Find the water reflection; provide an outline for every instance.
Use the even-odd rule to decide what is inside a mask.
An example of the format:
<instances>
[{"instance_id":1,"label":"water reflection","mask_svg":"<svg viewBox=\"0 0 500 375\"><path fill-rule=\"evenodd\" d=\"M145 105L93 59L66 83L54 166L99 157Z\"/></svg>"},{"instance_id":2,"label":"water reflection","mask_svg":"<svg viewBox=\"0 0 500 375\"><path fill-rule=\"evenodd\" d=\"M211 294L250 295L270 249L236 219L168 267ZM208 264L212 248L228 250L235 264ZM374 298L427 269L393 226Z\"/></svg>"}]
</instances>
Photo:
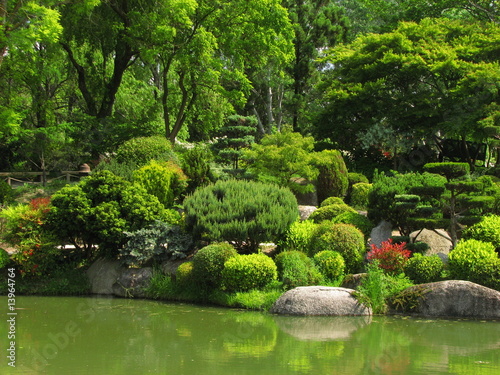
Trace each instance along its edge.
<instances>
[{"instance_id":1,"label":"water reflection","mask_svg":"<svg viewBox=\"0 0 500 375\"><path fill-rule=\"evenodd\" d=\"M89 298L60 298L18 297L18 305L26 310L19 310L17 332L17 369L2 367L0 373L10 375L55 374L107 374L111 375L134 374L265 374L417 374L500 374L500 322L463 321L411 319L400 317L298 317L276 316L256 312L137 300ZM0 346L3 351L7 333L7 324L0 324ZM0 303L6 306L3 296Z\"/></svg>"}]
</instances>

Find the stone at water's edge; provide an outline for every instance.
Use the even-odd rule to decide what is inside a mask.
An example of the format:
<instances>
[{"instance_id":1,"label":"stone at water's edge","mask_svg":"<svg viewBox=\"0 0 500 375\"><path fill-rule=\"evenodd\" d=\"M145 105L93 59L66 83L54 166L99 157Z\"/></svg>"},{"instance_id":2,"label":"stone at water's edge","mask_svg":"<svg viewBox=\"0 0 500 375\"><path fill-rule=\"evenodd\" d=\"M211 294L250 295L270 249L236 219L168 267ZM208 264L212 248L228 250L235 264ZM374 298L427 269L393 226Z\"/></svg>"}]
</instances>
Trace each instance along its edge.
<instances>
[{"instance_id":1,"label":"stone at water's edge","mask_svg":"<svg viewBox=\"0 0 500 375\"><path fill-rule=\"evenodd\" d=\"M95 261L89 268L87 271L87 275L91 286L91 292L94 294L98 294L113 295L113 286L117 280L121 272L126 269L119 261L100 258Z\"/></svg>"},{"instance_id":2,"label":"stone at water's edge","mask_svg":"<svg viewBox=\"0 0 500 375\"><path fill-rule=\"evenodd\" d=\"M357 301L352 294L354 290L345 288L341 288L318 286L310 286L306 287L298 287L284 293L274 304L269 311L274 314L309 316L357 316L372 315L371 309Z\"/></svg>"},{"instance_id":3,"label":"stone at water's edge","mask_svg":"<svg viewBox=\"0 0 500 375\"><path fill-rule=\"evenodd\" d=\"M454 280L448 280L439 282L424 284L413 286L405 290L404 293L411 301L412 305L416 302L416 306L410 306L403 312L407 314L428 317L443 317L466 318L491 319L500 319L500 292L468 281ZM398 313L396 309L393 313Z\"/></svg>"},{"instance_id":4,"label":"stone at water's edge","mask_svg":"<svg viewBox=\"0 0 500 375\"><path fill-rule=\"evenodd\" d=\"M146 297L144 290L149 284L151 279L153 275L153 271L151 267L146 267L144 268L136 268L138 269L131 268L123 270L120 274L117 280L113 286L113 294L120 297L129 297L142 298Z\"/></svg>"}]
</instances>

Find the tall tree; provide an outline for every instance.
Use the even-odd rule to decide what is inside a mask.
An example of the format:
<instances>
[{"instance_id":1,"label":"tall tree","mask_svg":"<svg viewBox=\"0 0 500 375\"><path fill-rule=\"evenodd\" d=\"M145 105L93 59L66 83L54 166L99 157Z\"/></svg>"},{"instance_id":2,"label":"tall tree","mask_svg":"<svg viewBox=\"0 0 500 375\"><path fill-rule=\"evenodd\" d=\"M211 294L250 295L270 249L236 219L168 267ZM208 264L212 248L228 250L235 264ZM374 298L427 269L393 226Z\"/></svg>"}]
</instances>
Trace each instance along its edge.
<instances>
[{"instance_id":1,"label":"tall tree","mask_svg":"<svg viewBox=\"0 0 500 375\"><path fill-rule=\"evenodd\" d=\"M297 132L301 130L301 120L307 105L307 96L318 73L318 68L315 62L323 49L333 46L344 38L347 26L347 20L343 14L342 9L336 5L336 1L326 0L317 1L309 0L284 0L283 4L288 9L294 29L294 59L289 70L293 80L293 96L289 107L291 112L293 131Z\"/></svg>"}]
</instances>

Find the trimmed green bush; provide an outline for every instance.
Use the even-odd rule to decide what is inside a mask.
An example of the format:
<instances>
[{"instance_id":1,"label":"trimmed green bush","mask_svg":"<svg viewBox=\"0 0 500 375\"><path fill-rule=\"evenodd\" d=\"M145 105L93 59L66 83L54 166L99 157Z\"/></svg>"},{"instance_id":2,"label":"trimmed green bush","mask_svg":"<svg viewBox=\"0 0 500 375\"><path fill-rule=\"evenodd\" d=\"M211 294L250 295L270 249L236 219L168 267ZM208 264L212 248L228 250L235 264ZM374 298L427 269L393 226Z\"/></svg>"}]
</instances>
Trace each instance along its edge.
<instances>
[{"instance_id":1,"label":"trimmed green bush","mask_svg":"<svg viewBox=\"0 0 500 375\"><path fill-rule=\"evenodd\" d=\"M325 150L315 154L313 164L318 168L319 172L316 183L316 189L319 201L322 201L331 196L343 197L346 195L348 187L348 173L346 165L340 151L336 150Z\"/></svg>"},{"instance_id":2,"label":"trimmed green bush","mask_svg":"<svg viewBox=\"0 0 500 375\"><path fill-rule=\"evenodd\" d=\"M178 162L170 142L165 137L161 136L152 136L150 137L139 137L128 140L119 146L116 153L116 160L120 163L134 163L141 166L146 164L152 160L163 161L171 161Z\"/></svg>"},{"instance_id":3,"label":"trimmed green bush","mask_svg":"<svg viewBox=\"0 0 500 375\"><path fill-rule=\"evenodd\" d=\"M353 225L362 231L366 238L370 235L371 231L374 227L374 224L364 215L360 214L357 212L345 212L338 215L331 220L332 222L338 224L338 223L349 224Z\"/></svg>"},{"instance_id":4,"label":"trimmed green bush","mask_svg":"<svg viewBox=\"0 0 500 375\"><path fill-rule=\"evenodd\" d=\"M467 280L475 279L474 270L476 266L479 262L498 258L495 248L491 243L479 241L474 239L467 239L469 240L460 241L456 246L449 254L449 259L448 268L450 272L450 276L452 279Z\"/></svg>"},{"instance_id":5,"label":"trimmed green bush","mask_svg":"<svg viewBox=\"0 0 500 375\"><path fill-rule=\"evenodd\" d=\"M273 260L265 254L250 254L246 255L238 255L229 259L225 264L222 273L222 282L223 288L229 291L248 291L252 289L258 289L264 287L277 279L277 267Z\"/></svg>"},{"instance_id":6,"label":"trimmed green bush","mask_svg":"<svg viewBox=\"0 0 500 375\"><path fill-rule=\"evenodd\" d=\"M444 270L444 263L438 255L425 256L416 252L406 263L404 269L405 274L416 284L429 283L439 281Z\"/></svg>"},{"instance_id":7,"label":"trimmed green bush","mask_svg":"<svg viewBox=\"0 0 500 375\"><path fill-rule=\"evenodd\" d=\"M178 285L182 287L186 287L194 285L195 281L194 272L193 273L194 268L194 264L193 261L189 261L181 264L177 269L175 275L175 280Z\"/></svg>"},{"instance_id":8,"label":"trimmed green bush","mask_svg":"<svg viewBox=\"0 0 500 375\"><path fill-rule=\"evenodd\" d=\"M318 253L314 255L314 261L320 271L325 278L332 281L336 280L344 274L345 268L345 262L341 254L335 251L326 250Z\"/></svg>"},{"instance_id":9,"label":"trimmed green bush","mask_svg":"<svg viewBox=\"0 0 500 375\"><path fill-rule=\"evenodd\" d=\"M0 206L8 202L11 198L13 194L13 190L9 184L1 178L0 183Z\"/></svg>"},{"instance_id":10,"label":"trimmed green bush","mask_svg":"<svg viewBox=\"0 0 500 375\"><path fill-rule=\"evenodd\" d=\"M199 144L194 147L183 151L181 158L181 163L182 169L188 178L188 186L187 191L191 194L196 188L207 185L214 179L210 164L213 160L213 156L209 148L201 144Z\"/></svg>"},{"instance_id":11,"label":"trimmed green bush","mask_svg":"<svg viewBox=\"0 0 500 375\"><path fill-rule=\"evenodd\" d=\"M496 215L492 215L483 217L481 221L465 229L462 233L462 239L473 239L485 242L488 242L493 244L497 250L500 249L500 216Z\"/></svg>"},{"instance_id":12,"label":"trimmed green bush","mask_svg":"<svg viewBox=\"0 0 500 375\"><path fill-rule=\"evenodd\" d=\"M500 258L494 259L485 259L477 261L472 272L470 276L470 281L474 282L493 289L500 291Z\"/></svg>"},{"instance_id":13,"label":"trimmed green bush","mask_svg":"<svg viewBox=\"0 0 500 375\"><path fill-rule=\"evenodd\" d=\"M277 243L279 239L283 237L292 223L298 219L298 207L296 198L288 189L257 182L249 181L228 180L222 181L197 190L184 201L186 227L198 238L204 237L211 241L226 242L234 243L237 248L243 251L256 251L260 243L269 242Z\"/></svg>"},{"instance_id":14,"label":"trimmed green bush","mask_svg":"<svg viewBox=\"0 0 500 375\"><path fill-rule=\"evenodd\" d=\"M349 186L351 186L358 183L369 183L369 179L364 175L362 173L350 172L348 174L348 178Z\"/></svg>"},{"instance_id":15,"label":"trimmed green bush","mask_svg":"<svg viewBox=\"0 0 500 375\"><path fill-rule=\"evenodd\" d=\"M336 224L326 221L318 226L314 234L309 254L312 256L321 251L327 250L336 251L340 253L344 259L346 266L346 273L356 273L360 268L366 249L363 233L358 229L352 225L348 224Z\"/></svg>"},{"instance_id":16,"label":"trimmed green bush","mask_svg":"<svg viewBox=\"0 0 500 375\"><path fill-rule=\"evenodd\" d=\"M279 248L285 250L296 250L300 251L307 252L310 246L313 234L316 228L317 224L309 220L303 221L297 221L292 224L287 232L284 240L279 242Z\"/></svg>"},{"instance_id":17,"label":"trimmed green bush","mask_svg":"<svg viewBox=\"0 0 500 375\"><path fill-rule=\"evenodd\" d=\"M176 199L182 195L187 187L187 178L179 166L172 162L158 162L152 159L150 162L133 173L133 181L144 188L146 192L157 197L160 202L166 207L172 207L174 204Z\"/></svg>"},{"instance_id":18,"label":"trimmed green bush","mask_svg":"<svg viewBox=\"0 0 500 375\"><path fill-rule=\"evenodd\" d=\"M357 213L357 211L353 208L344 203L342 204L334 204L322 207L321 207L316 210L309 216L308 220L311 220L316 223L320 223L327 220L332 220L337 216L346 212Z\"/></svg>"},{"instance_id":19,"label":"trimmed green bush","mask_svg":"<svg viewBox=\"0 0 500 375\"><path fill-rule=\"evenodd\" d=\"M352 186L352 189L349 204L353 207L360 209L366 209L368 206L368 199L369 193L372 187L372 184L366 183L357 183Z\"/></svg>"},{"instance_id":20,"label":"trimmed green bush","mask_svg":"<svg viewBox=\"0 0 500 375\"><path fill-rule=\"evenodd\" d=\"M286 289L291 289L300 286L316 285L322 282L323 278L312 259L310 258L304 253L300 251L286 251L276 255L275 260L277 268L279 281L280 280Z\"/></svg>"},{"instance_id":21,"label":"trimmed green bush","mask_svg":"<svg viewBox=\"0 0 500 375\"><path fill-rule=\"evenodd\" d=\"M329 197L327 198L321 202L320 207L323 207L335 204L345 204L343 198L339 197Z\"/></svg>"},{"instance_id":22,"label":"trimmed green bush","mask_svg":"<svg viewBox=\"0 0 500 375\"><path fill-rule=\"evenodd\" d=\"M428 163L423 166L424 170L430 173L438 174L444 176L449 181L456 178L462 177L470 173L470 166L468 163L450 162L442 162L438 163Z\"/></svg>"},{"instance_id":23,"label":"trimmed green bush","mask_svg":"<svg viewBox=\"0 0 500 375\"><path fill-rule=\"evenodd\" d=\"M193 274L199 284L209 288L216 288L220 287L225 262L238 254L234 247L227 243L215 243L204 247L195 254L193 258Z\"/></svg>"}]
</instances>

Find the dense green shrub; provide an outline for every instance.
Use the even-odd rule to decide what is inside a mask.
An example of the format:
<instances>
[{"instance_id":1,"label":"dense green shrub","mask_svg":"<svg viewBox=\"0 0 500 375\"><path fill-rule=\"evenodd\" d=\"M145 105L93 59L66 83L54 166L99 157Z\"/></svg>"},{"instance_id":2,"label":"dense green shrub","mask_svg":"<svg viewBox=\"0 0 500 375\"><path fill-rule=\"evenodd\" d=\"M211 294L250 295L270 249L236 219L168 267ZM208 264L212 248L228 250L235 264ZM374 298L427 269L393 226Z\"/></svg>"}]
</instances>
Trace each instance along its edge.
<instances>
[{"instance_id":1,"label":"dense green shrub","mask_svg":"<svg viewBox=\"0 0 500 375\"><path fill-rule=\"evenodd\" d=\"M348 187L348 173L346 165L340 151L336 150L325 150L314 155L314 166L318 168L319 172L316 182L316 189L319 201L322 201L331 196L343 197L346 195Z\"/></svg>"},{"instance_id":2,"label":"dense green shrub","mask_svg":"<svg viewBox=\"0 0 500 375\"><path fill-rule=\"evenodd\" d=\"M286 289L291 289L300 286L317 285L323 281L322 276L312 259L308 257L304 252L293 250L291 251L285 251L280 253L275 257L275 261L277 268L279 281L280 280Z\"/></svg>"},{"instance_id":3,"label":"dense green shrub","mask_svg":"<svg viewBox=\"0 0 500 375\"><path fill-rule=\"evenodd\" d=\"M320 207L323 207L335 204L345 204L343 198L339 197L329 197L327 198L321 202Z\"/></svg>"},{"instance_id":4,"label":"dense green shrub","mask_svg":"<svg viewBox=\"0 0 500 375\"><path fill-rule=\"evenodd\" d=\"M369 183L369 179L364 175L362 173L350 172L348 174L348 179L349 185L351 188L354 184L361 183Z\"/></svg>"},{"instance_id":5,"label":"dense green shrub","mask_svg":"<svg viewBox=\"0 0 500 375\"><path fill-rule=\"evenodd\" d=\"M128 241L125 232L133 232L146 227L158 220L170 223L177 223L180 219L179 214L174 211L166 210L156 197L149 194L141 188L107 171L101 171L83 180L77 185L64 187L52 197L52 208L47 217L47 225L62 242L74 245L81 253L84 258L91 258L98 253L112 257L116 257L119 249Z\"/></svg>"},{"instance_id":6,"label":"dense green shrub","mask_svg":"<svg viewBox=\"0 0 500 375\"><path fill-rule=\"evenodd\" d=\"M6 182L2 179L0 179L0 206L8 202L11 198L13 194L13 192L11 186Z\"/></svg>"},{"instance_id":7,"label":"dense green shrub","mask_svg":"<svg viewBox=\"0 0 500 375\"><path fill-rule=\"evenodd\" d=\"M292 224L285 235L285 239L279 242L279 248L285 250L295 250L302 251L306 253L308 252L314 231L317 225L312 221L306 220L304 221L297 221Z\"/></svg>"},{"instance_id":8,"label":"dense green shrub","mask_svg":"<svg viewBox=\"0 0 500 375\"><path fill-rule=\"evenodd\" d=\"M207 185L214 179L210 164L213 160L213 156L209 148L201 144L197 144L195 147L184 150L181 156L181 166L183 171L188 178L188 183L187 192L192 193L196 188Z\"/></svg>"},{"instance_id":9,"label":"dense green shrub","mask_svg":"<svg viewBox=\"0 0 500 375\"><path fill-rule=\"evenodd\" d=\"M332 220L337 216L346 212L357 213L357 211L353 208L344 203L342 204L334 204L322 207L321 207L316 210L310 215L308 219L314 221L312 222L318 223L322 222L326 220Z\"/></svg>"},{"instance_id":10,"label":"dense green shrub","mask_svg":"<svg viewBox=\"0 0 500 375\"><path fill-rule=\"evenodd\" d=\"M340 278L344 274L345 270L345 262L341 254L335 251L326 250L318 253L314 255L314 261L323 276L330 281L334 281Z\"/></svg>"},{"instance_id":11,"label":"dense green shrub","mask_svg":"<svg viewBox=\"0 0 500 375\"><path fill-rule=\"evenodd\" d=\"M208 288L216 288L220 287L222 278L222 270L223 272L225 262L238 254L234 247L227 243L215 243L204 247L197 252L193 258L193 274L198 283L202 286Z\"/></svg>"},{"instance_id":12,"label":"dense green shrub","mask_svg":"<svg viewBox=\"0 0 500 375\"><path fill-rule=\"evenodd\" d=\"M238 255L229 259L225 264L222 273L222 283L224 288L229 291L247 291L253 289L263 288L270 283L277 280L277 270L276 265L271 258L264 254L249 254L247 255Z\"/></svg>"},{"instance_id":13,"label":"dense green shrub","mask_svg":"<svg viewBox=\"0 0 500 375\"><path fill-rule=\"evenodd\" d=\"M1 248L0 249L0 269L2 269L8 266L11 262L11 260L8 252L5 250Z\"/></svg>"},{"instance_id":14,"label":"dense green shrub","mask_svg":"<svg viewBox=\"0 0 500 375\"><path fill-rule=\"evenodd\" d=\"M50 211L50 198L35 198L28 204L24 204L8 207L0 211L0 218L4 220L4 230L2 234L2 239L18 249L11 257L22 276L28 276L49 274L54 271L59 258L62 258L62 252L57 246L58 244L55 237L45 229L45 225L46 219Z\"/></svg>"},{"instance_id":15,"label":"dense green shrub","mask_svg":"<svg viewBox=\"0 0 500 375\"><path fill-rule=\"evenodd\" d=\"M492 243L496 248L496 249L500 249L500 216L496 215L492 215L483 217L481 221L465 229L462 233L462 239L473 239L486 242Z\"/></svg>"},{"instance_id":16,"label":"dense green shrub","mask_svg":"<svg viewBox=\"0 0 500 375\"><path fill-rule=\"evenodd\" d=\"M100 171L105 170L109 171L115 175L121 177L130 182L132 182L134 173L139 167L137 163L131 161L126 163L120 163L114 158L102 161L94 168L92 172L96 173Z\"/></svg>"},{"instance_id":17,"label":"dense green shrub","mask_svg":"<svg viewBox=\"0 0 500 375\"><path fill-rule=\"evenodd\" d=\"M127 242L119 250L120 258L126 265L140 267L154 263L159 263L167 259L180 259L185 258L187 253L192 250L193 242L192 236L184 231L182 227L159 221L155 221L154 223L146 227L133 232L125 232Z\"/></svg>"},{"instance_id":18,"label":"dense green shrub","mask_svg":"<svg viewBox=\"0 0 500 375\"><path fill-rule=\"evenodd\" d=\"M352 225L348 224L336 224L326 221L318 226L314 233L309 254L313 256L317 253L324 250L330 250L339 252L344 259L346 266L346 273L356 273L360 268L366 248L363 233L358 229Z\"/></svg>"},{"instance_id":19,"label":"dense green shrub","mask_svg":"<svg viewBox=\"0 0 500 375\"><path fill-rule=\"evenodd\" d=\"M366 216L361 214L357 212L353 212L349 211L350 212L345 212L340 214L336 216L332 219L332 223L336 223L350 224L361 230L365 236L365 238L368 238L374 225Z\"/></svg>"},{"instance_id":20,"label":"dense green shrub","mask_svg":"<svg viewBox=\"0 0 500 375\"><path fill-rule=\"evenodd\" d=\"M468 163L452 162L441 162L437 163L428 163L424 165L423 169L430 173L438 174L444 176L448 180L455 179L466 175L470 173L470 166Z\"/></svg>"},{"instance_id":21,"label":"dense green shrub","mask_svg":"<svg viewBox=\"0 0 500 375\"><path fill-rule=\"evenodd\" d=\"M295 197L288 189L256 182L246 181L229 180L219 182L199 189L185 199L184 204L186 215L185 220L187 228L198 238L204 237L212 241L222 242L226 241L234 243L239 249L256 250L261 242L276 242L283 237L290 226L298 217L298 205Z\"/></svg>"},{"instance_id":22,"label":"dense green shrub","mask_svg":"<svg viewBox=\"0 0 500 375\"><path fill-rule=\"evenodd\" d=\"M369 193L372 187L372 184L364 183L358 183L353 185L349 202L350 205L358 209L366 209L368 206L368 199Z\"/></svg>"},{"instance_id":23,"label":"dense green shrub","mask_svg":"<svg viewBox=\"0 0 500 375\"><path fill-rule=\"evenodd\" d=\"M150 160L165 161L171 161L178 162L171 144L164 136L152 136L150 137L141 137L130 139L119 146L116 153L116 160L120 163L135 163L139 166L146 165Z\"/></svg>"},{"instance_id":24,"label":"dense green shrub","mask_svg":"<svg viewBox=\"0 0 500 375\"><path fill-rule=\"evenodd\" d=\"M193 261L188 261L181 264L177 269L175 273L175 278L176 284L181 287L188 287L196 285L196 280L194 276L194 265Z\"/></svg>"},{"instance_id":25,"label":"dense green shrub","mask_svg":"<svg viewBox=\"0 0 500 375\"><path fill-rule=\"evenodd\" d=\"M467 239L469 240L460 241L456 246L449 254L448 268L452 279L467 280L475 279L474 273L474 269L479 262L494 259L498 259L498 255L495 251L495 247L491 243L479 241L474 239Z\"/></svg>"},{"instance_id":26,"label":"dense green shrub","mask_svg":"<svg viewBox=\"0 0 500 375\"><path fill-rule=\"evenodd\" d=\"M470 275L470 281L474 282L493 289L500 291L500 258L493 258L491 259L486 259L478 260L475 264L473 269Z\"/></svg>"},{"instance_id":27,"label":"dense green shrub","mask_svg":"<svg viewBox=\"0 0 500 375\"><path fill-rule=\"evenodd\" d=\"M435 282L441 279L444 268L444 263L438 255L425 256L417 253L406 262L404 269L405 274L416 284Z\"/></svg>"},{"instance_id":28,"label":"dense green shrub","mask_svg":"<svg viewBox=\"0 0 500 375\"><path fill-rule=\"evenodd\" d=\"M133 173L133 181L144 188L146 192L157 197L160 202L166 207L172 207L176 199L177 199L183 194L187 187L187 178L179 166L172 162L158 162L152 159L150 162Z\"/></svg>"}]
</instances>

